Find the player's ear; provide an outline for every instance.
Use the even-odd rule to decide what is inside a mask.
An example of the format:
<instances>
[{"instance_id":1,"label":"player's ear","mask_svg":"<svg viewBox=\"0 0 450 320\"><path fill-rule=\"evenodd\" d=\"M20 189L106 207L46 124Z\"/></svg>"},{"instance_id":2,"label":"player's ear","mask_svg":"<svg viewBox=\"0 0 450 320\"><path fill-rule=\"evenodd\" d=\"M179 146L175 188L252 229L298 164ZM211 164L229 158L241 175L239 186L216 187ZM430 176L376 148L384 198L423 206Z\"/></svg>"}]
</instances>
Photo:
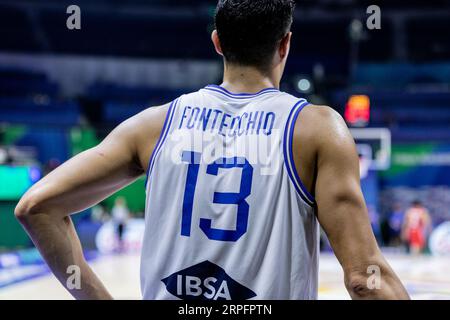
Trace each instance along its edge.
<instances>
[{"instance_id":1,"label":"player's ear","mask_svg":"<svg viewBox=\"0 0 450 320\"><path fill-rule=\"evenodd\" d=\"M220 41L218 35L217 30L214 30L211 35L211 38L214 45L216 51L219 55L223 56L223 52L222 51Z\"/></svg>"},{"instance_id":2,"label":"player's ear","mask_svg":"<svg viewBox=\"0 0 450 320\"><path fill-rule=\"evenodd\" d=\"M281 60L285 59L289 53L290 48L290 44L292 35L292 32L289 32L281 39L279 47L279 55Z\"/></svg>"}]
</instances>

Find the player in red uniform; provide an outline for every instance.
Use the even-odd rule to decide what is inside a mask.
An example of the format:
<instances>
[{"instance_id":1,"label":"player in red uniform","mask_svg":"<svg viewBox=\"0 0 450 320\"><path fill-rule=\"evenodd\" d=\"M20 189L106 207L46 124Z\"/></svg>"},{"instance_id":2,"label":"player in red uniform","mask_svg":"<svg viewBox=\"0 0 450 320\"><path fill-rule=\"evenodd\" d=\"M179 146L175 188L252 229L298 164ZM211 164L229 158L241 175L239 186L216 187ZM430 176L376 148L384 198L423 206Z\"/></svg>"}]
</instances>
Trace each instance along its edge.
<instances>
[{"instance_id":1,"label":"player in red uniform","mask_svg":"<svg viewBox=\"0 0 450 320\"><path fill-rule=\"evenodd\" d=\"M414 201L411 208L406 211L405 217L403 225L403 238L407 243L409 247L411 253L416 254L422 253L426 245L426 239L431 227L431 219L429 214L427 210L420 201Z\"/></svg>"}]
</instances>

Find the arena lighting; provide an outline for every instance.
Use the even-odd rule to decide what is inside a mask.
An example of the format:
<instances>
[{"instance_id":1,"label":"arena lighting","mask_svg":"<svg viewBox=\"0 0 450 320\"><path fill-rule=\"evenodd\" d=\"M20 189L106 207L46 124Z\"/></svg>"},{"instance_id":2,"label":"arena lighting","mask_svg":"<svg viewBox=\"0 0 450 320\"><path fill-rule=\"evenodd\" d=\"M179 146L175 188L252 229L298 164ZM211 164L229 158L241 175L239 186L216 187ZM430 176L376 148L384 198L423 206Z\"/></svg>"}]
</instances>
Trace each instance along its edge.
<instances>
[{"instance_id":1,"label":"arena lighting","mask_svg":"<svg viewBox=\"0 0 450 320\"><path fill-rule=\"evenodd\" d=\"M297 90L302 93L311 93L313 90L313 86L312 81L305 77L299 77L296 83Z\"/></svg>"},{"instance_id":2,"label":"arena lighting","mask_svg":"<svg viewBox=\"0 0 450 320\"><path fill-rule=\"evenodd\" d=\"M349 125L357 127L364 127L368 125L370 118L370 98L366 95L352 95L349 99L346 105L345 114L345 119Z\"/></svg>"},{"instance_id":3,"label":"arena lighting","mask_svg":"<svg viewBox=\"0 0 450 320\"><path fill-rule=\"evenodd\" d=\"M310 90L311 88L311 84L309 80L305 79L300 79L298 83L298 89L301 91L306 92Z\"/></svg>"},{"instance_id":4,"label":"arena lighting","mask_svg":"<svg viewBox=\"0 0 450 320\"><path fill-rule=\"evenodd\" d=\"M29 172L30 179L32 183L36 183L41 177L41 171L36 167L30 167Z\"/></svg>"}]
</instances>

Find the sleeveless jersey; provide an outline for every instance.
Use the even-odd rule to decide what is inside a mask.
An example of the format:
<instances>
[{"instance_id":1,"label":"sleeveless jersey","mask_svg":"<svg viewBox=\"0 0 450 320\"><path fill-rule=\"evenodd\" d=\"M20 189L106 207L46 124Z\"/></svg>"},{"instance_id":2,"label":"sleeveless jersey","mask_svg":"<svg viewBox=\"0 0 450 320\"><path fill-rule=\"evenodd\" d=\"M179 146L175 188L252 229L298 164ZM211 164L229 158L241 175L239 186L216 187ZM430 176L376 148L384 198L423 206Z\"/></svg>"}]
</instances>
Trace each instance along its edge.
<instances>
[{"instance_id":1,"label":"sleeveless jersey","mask_svg":"<svg viewBox=\"0 0 450 320\"><path fill-rule=\"evenodd\" d=\"M184 95L171 103L161 135L150 159L146 185L146 225L141 258L141 288L144 299L179 299L232 300L255 299L261 300L296 299L316 299L318 282L319 229L315 214L315 201L302 184L294 164L292 144L295 121L308 102L273 88L263 90L256 94L234 94L219 86L212 85L193 93Z\"/></svg>"}]
</instances>

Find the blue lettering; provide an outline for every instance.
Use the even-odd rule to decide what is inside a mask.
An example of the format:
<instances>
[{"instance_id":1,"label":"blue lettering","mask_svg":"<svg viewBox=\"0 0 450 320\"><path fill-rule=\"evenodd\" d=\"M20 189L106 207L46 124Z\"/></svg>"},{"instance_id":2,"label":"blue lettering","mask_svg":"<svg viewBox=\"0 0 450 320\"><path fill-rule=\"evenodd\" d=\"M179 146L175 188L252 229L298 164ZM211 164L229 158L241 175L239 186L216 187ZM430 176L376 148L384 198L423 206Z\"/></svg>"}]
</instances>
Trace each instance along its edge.
<instances>
[{"instance_id":1,"label":"blue lettering","mask_svg":"<svg viewBox=\"0 0 450 320\"><path fill-rule=\"evenodd\" d=\"M197 128L198 129L200 129L201 124L203 124L203 131L206 131L207 126L209 122L209 121L212 111L211 109L208 109L208 112L206 108L203 108L203 110L200 116L199 121Z\"/></svg>"},{"instance_id":2,"label":"blue lettering","mask_svg":"<svg viewBox=\"0 0 450 320\"><path fill-rule=\"evenodd\" d=\"M223 113L222 111L218 110L214 110L215 114L215 118L214 118L211 130L212 131L214 130L218 119L219 115Z\"/></svg>"},{"instance_id":3,"label":"blue lettering","mask_svg":"<svg viewBox=\"0 0 450 320\"><path fill-rule=\"evenodd\" d=\"M241 132L241 127L243 127L242 125L242 121L244 118L248 118L248 114L245 112L242 116L240 120L239 121L238 135L241 136L245 133L245 131L243 128Z\"/></svg>"},{"instance_id":4,"label":"blue lettering","mask_svg":"<svg viewBox=\"0 0 450 320\"><path fill-rule=\"evenodd\" d=\"M217 109L212 109L186 106L183 111L179 126L179 130L183 128L201 130L205 131L209 129L212 133L217 130L218 134L223 136L232 138L238 136L253 134L263 134L267 136L271 135L275 125L276 115L274 112L255 111L249 113L245 112L240 115L229 114Z\"/></svg>"},{"instance_id":5,"label":"blue lettering","mask_svg":"<svg viewBox=\"0 0 450 320\"><path fill-rule=\"evenodd\" d=\"M238 131L240 127L241 118L239 116L235 116L237 117L234 117L230 127L229 137L235 137L238 133ZM235 124L237 124L236 128L234 128L235 126Z\"/></svg>"},{"instance_id":6,"label":"blue lettering","mask_svg":"<svg viewBox=\"0 0 450 320\"><path fill-rule=\"evenodd\" d=\"M232 117L228 114L224 114L223 118L222 119L220 127L219 132L220 135L225 136L224 132L223 134L223 129L228 127L228 124L226 124L227 119Z\"/></svg>"},{"instance_id":7,"label":"blue lettering","mask_svg":"<svg viewBox=\"0 0 450 320\"><path fill-rule=\"evenodd\" d=\"M181 121L179 127L179 129L181 129L183 124L184 120L185 119L187 118L186 114L187 110L192 109L192 108L188 106L187 105L184 109Z\"/></svg>"},{"instance_id":8,"label":"blue lettering","mask_svg":"<svg viewBox=\"0 0 450 320\"><path fill-rule=\"evenodd\" d=\"M249 116L249 120L248 120L246 133L249 134L250 127L252 127L251 130L251 134L253 134L258 116L259 112L256 112L254 118L252 118L253 112L251 112Z\"/></svg>"},{"instance_id":9,"label":"blue lettering","mask_svg":"<svg viewBox=\"0 0 450 320\"><path fill-rule=\"evenodd\" d=\"M198 118L200 111L201 110L197 107L193 109L189 120L187 124L187 128L189 129L193 129Z\"/></svg>"},{"instance_id":10,"label":"blue lettering","mask_svg":"<svg viewBox=\"0 0 450 320\"><path fill-rule=\"evenodd\" d=\"M257 134L259 135L262 124L263 116L264 116L264 112L261 112L261 113L258 124L257 130Z\"/></svg>"},{"instance_id":11,"label":"blue lettering","mask_svg":"<svg viewBox=\"0 0 450 320\"><path fill-rule=\"evenodd\" d=\"M273 127L274 127L275 119L276 117L274 113L273 112L269 112L266 116L266 119L264 125L264 134L268 136L271 135ZM270 124L269 126L269 122L270 120Z\"/></svg>"}]
</instances>

